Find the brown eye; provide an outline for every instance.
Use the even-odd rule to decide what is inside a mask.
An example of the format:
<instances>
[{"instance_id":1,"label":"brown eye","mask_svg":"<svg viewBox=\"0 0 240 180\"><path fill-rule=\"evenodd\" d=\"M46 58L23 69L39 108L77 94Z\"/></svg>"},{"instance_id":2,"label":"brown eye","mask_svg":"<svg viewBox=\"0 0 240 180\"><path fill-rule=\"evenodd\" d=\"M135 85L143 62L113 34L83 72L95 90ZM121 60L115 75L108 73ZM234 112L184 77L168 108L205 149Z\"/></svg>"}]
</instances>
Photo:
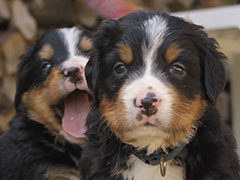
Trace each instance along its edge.
<instances>
[{"instance_id":1,"label":"brown eye","mask_svg":"<svg viewBox=\"0 0 240 180\"><path fill-rule=\"evenodd\" d=\"M174 63L174 65L173 63L170 69L170 73L176 76L181 77L185 76L186 74L185 68L182 64L178 63Z\"/></svg>"},{"instance_id":2,"label":"brown eye","mask_svg":"<svg viewBox=\"0 0 240 180\"><path fill-rule=\"evenodd\" d=\"M120 75L125 74L125 73L127 70L126 66L122 63L117 63L114 67L113 69L115 73L115 74Z\"/></svg>"},{"instance_id":3,"label":"brown eye","mask_svg":"<svg viewBox=\"0 0 240 180\"><path fill-rule=\"evenodd\" d=\"M47 63L49 62L45 62L41 64L40 68L45 71L49 70L51 68L51 64Z\"/></svg>"}]
</instances>

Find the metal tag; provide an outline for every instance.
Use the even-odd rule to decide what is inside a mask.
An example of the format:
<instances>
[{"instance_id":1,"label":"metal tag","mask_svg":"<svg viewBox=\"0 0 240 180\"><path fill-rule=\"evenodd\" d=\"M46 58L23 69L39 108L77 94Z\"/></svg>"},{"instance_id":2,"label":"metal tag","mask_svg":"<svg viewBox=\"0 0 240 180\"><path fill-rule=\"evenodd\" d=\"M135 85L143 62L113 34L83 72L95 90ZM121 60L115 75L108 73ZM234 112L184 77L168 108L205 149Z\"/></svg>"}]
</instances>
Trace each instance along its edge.
<instances>
[{"instance_id":1,"label":"metal tag","mask_svg":"<svg viewBox=\"0 0 240 180\"><path fill-rule=\"evenodd\" d=\"M160 162L160 171L163 178L166 174L167 162L164 162L164 153L161 153Z\"/></svg>"}]
</instances>

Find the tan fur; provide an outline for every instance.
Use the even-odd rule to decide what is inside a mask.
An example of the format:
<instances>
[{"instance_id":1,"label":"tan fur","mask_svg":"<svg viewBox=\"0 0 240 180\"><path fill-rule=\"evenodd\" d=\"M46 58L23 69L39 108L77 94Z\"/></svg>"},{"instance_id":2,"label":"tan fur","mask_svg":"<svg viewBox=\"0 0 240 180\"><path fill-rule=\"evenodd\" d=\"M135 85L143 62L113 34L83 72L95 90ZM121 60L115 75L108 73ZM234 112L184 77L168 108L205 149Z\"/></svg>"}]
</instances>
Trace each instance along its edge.
<instances>
[{"instance_id":1,"label":"tan fur","mask_svg":"<svg viewBox=\"0 0 240 180\"><path fill-rule=\"evenodd\" d=\"M129 44L125 43L126 44L120 44L118 50L119 55L122 61L124 61L126 64L130 64L133 60L133 55L132 50Z\"/></svg>"},{"instance_id":2,"label":"tan fur","mask_svg":"<svg viewBox=\"0 0 240 180\"><path fill-rule=\"evenodd\" d=\"M147 127L143 125L136 127L132 127L126 119L125 108L121 98L123 95L121 90L114 100L103 98L100 104L100 113L103 117L114 134L121 139L122 142L129 144L131 144L136 147L143 148L148 147L148 152L149 154L155 151L160 148L160 147L164 149L170 146L171 147L179 146L180 144L184 142L188 143L192 136L194 135L197 121L201 117L205 110L207 103L203 100L202 100L200 95L198 95L192 100L183 97L178 91L171 87L173 96L174 96L173 111L174 114L168 127Z\"/></svg>"},{"instance_id":3,"label":"tan fur","mask_svg":"<svg viewBox=\"0 0 240 180\"><path fill-rule=\"evenodd\" d=\"M92 48L92 40L89 38L85 36L84 36L81 41L80 44L80 45L84 51L90 51Z\"/></svg>"},{"instance_id":4,"label":"tan fur","mask_svg":"<svg viewBox=\"0 0 240 180\"><path fill-rule=\"evenodd\" d=\"M56 135L64 136L67 139L74 143L79 142L81 143L81 140L78 139L73 137L66 132L63 135L63 130L61 124L57 118L54 111L52 107L52 105L56 105L66 94L63 89L62 90L60 84L62 80L62 75L60 71L56 69L53 69L46 80L43 85L39 87L25 93L24 94L22 98L22 101L24 105L27 109L29 113L31 118L36 121L45 125L45 127L49 129L50 131Z\"/></svg>"},{"instance_id":5,"label":"tan fur","mask_svg":"<svg viewBox=\"0 0 240 180\"><path fill-rule=\"evenodd\" d=\"M45 178L46 176L47 180L78 180L80 177L79 171L75 169L71 168L61 167L50 167L46 173L45 174Z\"/></svg>"},{"instance_id":6,"label":"tan fur","mask_svg":"<svg viewBox=\"0 0 240 180\"><path fill-rule=\"evenodd\" d=\"M174 90L174 95L173 114L174 112L173 117L170 126L169 131L178 132L182 132L186 137L186 134L193 135L194 132L190 132L193 131L194 124L196 124L196 121L200 119L204 112L207 106L207 104L205 100L201 99L201 97L199 94L195 96L196 97L192 100L187 99L187 98L182 96L177 90Z\"/></svg>"},{"instance_id":7,"label":"tan fur","mask_svg":"<svg viewBox=\"0 0 240 180\"><path fill-rule=\"evenodd\" d=\"M159 128L155 127L146 127L142 126L142 127L137 128L130 131L126 132L125 137L125 141L130 144L140 149L148 147L147 148L147 154L151 154L152 153L161 147L163 149L167 148L168 147L170 142L167 142L166 139L170 138L170 134L166 133ZM131 137L138 137L138 138L131 140Z\"/></svg>"},{"instance_id":8,"label":"tan fur","mask_svg":"<svg viewBox=\"0 0 240 180\"><path fill-rule=\"evenodd\" d=\"M166 53L165 57L167 61L169 64L173 62L173 61L177 59L182 51L182 49L180 49L179 45L175 43L171 44Z\"/></svg>"},{"instance_id":9,"label":"tan fur","mask_svg":"<svg viewBox=\"0 0 240 180\"><path fill-rule=\"evenodd\" d=\"M53 70L49 75L47 79L41 87L32 90L25 93L24 94L22 98L23 103L26 108L27 108L31 118L41 123L45 124L45 126L53 131L58 134L61 130L61 126L56 117L51 105L55 105L62 96L62 92L60 89L60 85L59 85L61 78L61 72L57 70Z\"/></svg>"},{"instance_id":10,"label":"tan fur","mask_svg":"<svg viewBox=\"0 0 240 180\"><path fill-rule=\"evenodd\" d=\"M169 134L162 131L159 128L155 127L147 127L143 126L135 128L136 127L131 127L129 123L126 119L125 117L126 117L124 105L121 99L122 94L121 89L119 94L115 100L110 100L106 98L103 98L100 104L100 113L104 119L107 123L111 130L115 135L121 139L121 141L130 144L134 145L135 147L144 148L148 146L149 153L154 151L160 147L162 147L168 143L163 140L163 139L167 139L169 138ZM132 138L134 137L139 137L136 139ZM148 134L148 136L145 135ZM163 138L158 138L161 137Z\"/></svg>"},{"instance_id":11,"label":"tan fur","mask_svg":"<svg viewBox=\"0 0 240 180\"><path fill-rule=\"evenodd\" d=\"M54 51L51 45L49 44L45 44L39 52L39 55L42 59L49 60L53 57L54 53Z\"/></svg>"},{"instance_id":12,"label":"tan fur","mask_svg":"<svg viewBox=\"0 0 240 180\"><path fill-rule=\"evenodd\" d=\"M100 105L100 112L106 121L112 132L114 132L116 136L117 136L121 138L126 130L126 123L124 106L120 99L118 99L111 101L109 99L105 98L103 98Z\"/></svg>"}]
</instances>

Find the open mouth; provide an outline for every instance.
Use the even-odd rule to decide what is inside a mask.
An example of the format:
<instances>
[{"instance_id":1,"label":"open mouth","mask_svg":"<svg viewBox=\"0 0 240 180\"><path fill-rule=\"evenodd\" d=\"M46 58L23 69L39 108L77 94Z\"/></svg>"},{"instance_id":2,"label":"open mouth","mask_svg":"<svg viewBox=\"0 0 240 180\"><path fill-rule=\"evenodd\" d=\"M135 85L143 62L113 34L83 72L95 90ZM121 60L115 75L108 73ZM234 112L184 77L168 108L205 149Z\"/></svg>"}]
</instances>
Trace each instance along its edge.
<instances>
[{"instance_id":1,"label":"open mouth","mask_svg":"<svg viewBox=\"0 0 240 180\"><path fill-rule=\"evenodd\" d=\"M61 100L61 102L53 107L55 111L57 116L61 122L64 130L74 137L79 138L85 138L85 134L86 130L85 124L87 116L90 110L90 103L92 99L92 97L87 91L83 91L78 89L76 89Z\"/></svg>"}]
</instances>

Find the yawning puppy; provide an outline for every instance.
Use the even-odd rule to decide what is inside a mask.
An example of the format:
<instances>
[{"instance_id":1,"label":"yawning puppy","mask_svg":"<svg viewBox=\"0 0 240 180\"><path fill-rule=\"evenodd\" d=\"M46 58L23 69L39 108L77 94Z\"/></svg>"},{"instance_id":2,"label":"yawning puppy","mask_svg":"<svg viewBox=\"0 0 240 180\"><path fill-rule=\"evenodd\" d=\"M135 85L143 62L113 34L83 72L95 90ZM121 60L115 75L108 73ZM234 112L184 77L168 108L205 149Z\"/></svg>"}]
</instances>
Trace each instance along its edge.
<instances>
[{"instance_id":1,"label":"yawning puppy","mask_svg":"<svg viewBox=\"0 0 240 180\"><path fill-rule=\"evenodd\" d=\"M72 180L79 179L78 163L81 153L80 144L85 137L84 132L86 131L85 124L85 119L90 109L89 100L90 97L84 73L84 69L89 57L89 52L92 47L91 34L84 30L77 28L66 28L54 30L46 34L37 41L34 45L30 46L24 55L22 55L17 74L17 88L15 100L16 115L12 121L10 131L0 138L0 180L18 180L67 179Z\"/></svg>"},{"instance_id":2,"label":"yawning puppy","mask_svg":"<svg viewBox=\"0 0 240 180\"><path fill-rule=\"evenodd\" d=\"M94 105L87 119L87 132L88 140L84 146L82 163L86 166L82 167L83 179L92 180L157 180L161 179L168 180L217 180L230 179L239 180L239 166L234 139L229 130L221 120L215 105L216 99L224 87L226 81L223 60L225 56L217 50L217 44L215 40L209 37L202 31L202 27L186 22L179 18L155 12L148 12L140 11L126 16L120 19L110 20L105 21L95 36L93 53L86 67L86 77L95 98Z\"/></svg>"}]
</instances>

